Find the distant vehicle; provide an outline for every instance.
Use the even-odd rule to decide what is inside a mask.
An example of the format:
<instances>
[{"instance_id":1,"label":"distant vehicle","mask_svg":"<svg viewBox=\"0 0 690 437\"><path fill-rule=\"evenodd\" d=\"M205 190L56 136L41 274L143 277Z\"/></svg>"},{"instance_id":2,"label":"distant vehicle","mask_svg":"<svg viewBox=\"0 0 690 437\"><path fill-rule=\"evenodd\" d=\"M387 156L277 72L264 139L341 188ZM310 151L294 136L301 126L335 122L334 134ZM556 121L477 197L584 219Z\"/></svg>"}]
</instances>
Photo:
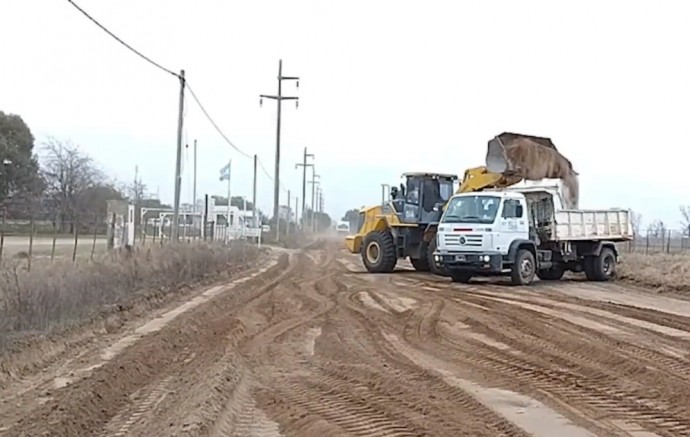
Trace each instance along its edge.
<instances>
[{"instance_id":1,"label":"distant vehicle","mask_svg":"<svg viewBox=\"0 0 690 437\"><path fill-rule=\"evenodd\" d=\"M350 226L349 222L339 222L336 229L337 229L337 232L340 233L349 234L350 232Z\"/></svg>"}]
</instances>

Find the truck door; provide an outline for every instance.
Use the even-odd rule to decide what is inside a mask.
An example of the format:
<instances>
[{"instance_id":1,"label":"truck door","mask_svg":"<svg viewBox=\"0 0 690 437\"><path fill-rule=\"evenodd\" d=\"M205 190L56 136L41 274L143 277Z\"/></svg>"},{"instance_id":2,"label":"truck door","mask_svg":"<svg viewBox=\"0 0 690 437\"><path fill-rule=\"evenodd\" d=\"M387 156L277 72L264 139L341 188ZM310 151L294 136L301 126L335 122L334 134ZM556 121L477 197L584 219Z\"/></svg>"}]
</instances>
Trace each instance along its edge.
<instances>
[{"instance_id":1,"label":"truck door","mask_svg":"<svg viewBox=\"0 0 690 437\"><path fill-rule=\"evenodd\" d=\"M499 224L498 234L495 241L497 250L503 253L507 253L511 243L516 240L521 239L528 239L529 235L529 230L528 221L526 215L526 210L524 201L519 199L505 199L502 205L502 209L498 220Z\"/></svg>"}]
</instances>

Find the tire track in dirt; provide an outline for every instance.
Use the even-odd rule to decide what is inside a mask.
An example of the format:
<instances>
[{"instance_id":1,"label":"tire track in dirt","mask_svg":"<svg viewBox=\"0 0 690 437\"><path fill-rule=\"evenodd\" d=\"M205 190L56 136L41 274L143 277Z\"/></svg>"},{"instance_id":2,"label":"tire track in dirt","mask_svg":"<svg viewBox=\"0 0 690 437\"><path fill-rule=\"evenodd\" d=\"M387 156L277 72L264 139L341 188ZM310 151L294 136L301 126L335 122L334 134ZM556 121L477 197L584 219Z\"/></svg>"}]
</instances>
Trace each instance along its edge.
<instances>
[{"instance_id":1,"label":"tire track in dirt","mask_svg":"<svg viewBox=\"0 0 690 437\"><path fill-rule=\"evenodd\" d=\"M219 344L229 326L226 319L227 312L258 294L264 293L278 285L280 275L289 274L291 266L285 254L279 260L278 264L267 271L262 276L249 280L241 287L221 299L225 305L218 305L218 298L201 305L181 315L159 331L145 337L127 348L100 367L96 368L88 377L56 391L52 399L35 410L25 414L11 431L16 434L38 435L49 430L51 433L72 435L93 435L95 430L101 429L124 408L132 408L127 406L129 394L148 385L153 380L182 372L186 369L209 358L217 358ZM180 360L180 351L188 349L197 355L190 364Z\"/></svg>"},{"instance_id":2,"label":"tire track in dirt","mask_svg":"<svg viewBox=\"0 0 690 437\"><path fill-rule=\"evenodd\" d=\"M523 352L519 355L465 338L462 333L445 337L443 344L438 345L439 350L448 351L451 359L472 364L476 371L490 374L486 379L503 378L505 383L515 388L531 387L554 394L570 403L580 403L593 407L592 417L597 415L596 410L604 410L620 419L615 427L621 432L629 429L624 421L639 422L658 433L669 435L690 432L689 413L683 402L689 392L687 372L681 375L676 372L685 369L676 362L671 367L672 374L663 374L639 363L639 359L620 350L619 341L593 329L573 324L565 320L555 319L516 305L500 306L487 302L487 296L466 291L453 298L466 309L462 322L498 341ZM650 356L651 350L644 355L654 360L652 364L669 363L669 358L661 354ZM510 295L505 288L488 285L497 294ZM648 337L659 333L638 329L635 334ZM446 290L439 286L439 294L447 296ZM520 300L529 301L528 297L521 296ZM503 302L513 298L504 297ZM514 321L506 325L505 320ZM514 384L520 380L525 384Z\"/></svg>"}]
</instances>

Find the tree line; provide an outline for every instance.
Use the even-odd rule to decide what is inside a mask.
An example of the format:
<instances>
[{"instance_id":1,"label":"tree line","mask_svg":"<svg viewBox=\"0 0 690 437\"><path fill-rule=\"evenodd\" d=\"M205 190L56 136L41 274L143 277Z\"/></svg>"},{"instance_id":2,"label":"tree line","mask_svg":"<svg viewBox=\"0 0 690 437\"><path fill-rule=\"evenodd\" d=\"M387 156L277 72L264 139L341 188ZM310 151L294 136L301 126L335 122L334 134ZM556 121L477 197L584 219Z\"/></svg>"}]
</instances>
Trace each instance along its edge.
<instances>
[{"instance_id":1,"label":"tree line","mask_svg":"<svg viewBox=\"0 0 690 437\"><path fill-rule=\"evenodd\" d=\"M30 219L52 221L60 232L74 232L75 222L93 222L95 216L104 221L108 200L131 200L141 207L165 207L159 200L146 195L146 186L140 181L127 184L120 183L106 175L91 158L70 141L63 141L51 138L37 148L32 131L20 116L0 111L0 202L6 219Z\"/></svg>"},{"instance_id":2,"label":"tree line","mask_svg":"<svg viewBox=\"0 0 690 437\"><path fill-rule=\"evenodd\" d=\"M29 127L19 115L0 112L0 206L6 219L32 219L53 222L59 232L74 233L76 223L93 224L94 220L106 221L107 200L127 200L136 206L135 222L140 223L142 208L172 208L147 193L147 186L140 180L135 180L131 183L122 183L110 177L98 167L91 157L82 152L77 145L71 142L50 138L38 146ZM314 212L313 216L318 229L327 229L331 224L331 218L325 213ZM242 209L246 204L241 196L232 196L231 205ZM261 223L275 225L275 219L269 219L257 208ZM228 197L212 196L217 206L227 205ZM312 210L306 209L303 220L307 226L311 226ZM247 199L246 207L249 212L254 209L253 203ZM281 226L287 226L286 220L281 220Z\"/></svg>"}]
</instances>

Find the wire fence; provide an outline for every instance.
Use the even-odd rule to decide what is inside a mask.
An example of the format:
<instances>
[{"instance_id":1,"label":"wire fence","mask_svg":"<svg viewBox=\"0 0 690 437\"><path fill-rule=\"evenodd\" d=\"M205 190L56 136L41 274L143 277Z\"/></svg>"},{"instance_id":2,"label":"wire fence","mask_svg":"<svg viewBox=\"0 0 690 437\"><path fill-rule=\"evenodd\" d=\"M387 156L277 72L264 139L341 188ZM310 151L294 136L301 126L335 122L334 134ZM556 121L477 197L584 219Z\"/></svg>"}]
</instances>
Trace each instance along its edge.
<instances>
[{"instance_id":1,"label":"wire fence","mask_svg":"<svg viewBox=\"0 0 690 437\"><path fill-rule=\"evenodd\" d=\"M640 232L635 239L623 245L624 251L631 253L637 253L646 255L665 254L690 254L690 239L687 235L687 233L680 230L667 230L653 231Z\"/></svg>"},{"instance_id":2,"label":"wire fence","mask_svg":"<svg viewBox=\"0 0 690 437\"><path fill-rule=\"evenodd\" d=\"M29 271L33 260L70 260L74 262L82 260L91 260L106 253L113 248L113 224L94 215L91 219L83 218L73 221L58 221L26 219L22 220L8 220L3 218L0 224L0 262L12 259L19 260L26 260ZM245 239L260 242L261 229L233 226L223 223L206 222L198 225L184 223L180 224L178 241L187 242L197 241L222 242L239 239ZM131 248L150 247L154 245L165 245L171 242L171 226L169 220L149 219L133 229L131 241L125 244Z\"/></svg>"}]
</instances>

